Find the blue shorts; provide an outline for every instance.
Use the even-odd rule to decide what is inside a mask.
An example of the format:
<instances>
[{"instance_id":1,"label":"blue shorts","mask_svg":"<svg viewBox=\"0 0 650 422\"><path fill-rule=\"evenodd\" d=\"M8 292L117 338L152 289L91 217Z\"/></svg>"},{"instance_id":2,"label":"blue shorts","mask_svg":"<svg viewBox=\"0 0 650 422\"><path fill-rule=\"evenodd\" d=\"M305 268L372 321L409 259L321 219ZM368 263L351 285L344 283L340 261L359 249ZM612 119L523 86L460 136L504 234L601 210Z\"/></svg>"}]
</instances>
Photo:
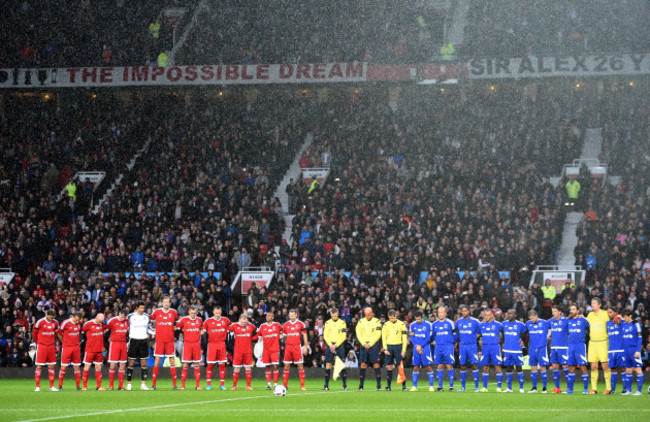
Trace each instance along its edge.
<instances>
[{"instance_id":1,"label":"blue shorts","mask_svg":"<svg viewBox=\"0 0 650 422\"><path fill-rule=\"evenodd\" d=\"M359 363L366 363L372 365L380 363L380 348L379 343L377 343L366 350L362 345L360 351L360 356Z\"/></svg>"},{"instance_id":2,"label":"blue shorts","mask_svg":"<svg viewBox=\"0 0 650 422\"><path fill-rule=\"evenodd\" d=\"M568 348L552 348L551 350L550 361L552 364L567 365L568 363Z\"/></svg>"},{"instance_id":3,"label":"blue shorts","mask_svg":"<svg viewBox=\"0 0 650 422\"><path fill-rule=\"evenodd\" d=\"M334 353L333 354L329 346L326 347L325 352L325 362L328 363L334 363L335 359L335 356L337 356L343 361L345 361L345 348L343 344L336 348L336 352Z\"/></svg>"},{"instance_id":4,"label":"blue shorts","mask_svg":"<svg viewBox=\"0 0 650 422\"><path fill-rule=\"evenodd\" d=\"M384 363L387 365L393 365L400 366L402 359L401 352L402 354L402 345L388 345L386 350L390 353L384 356Z\"/></svg>"},{"instance_id":5,"label":"blue shorts","mask_svg":"<svg viewBox=\"0 0 650 422\"><path fill-rule=\"evenodd\" d=\"M529 348L529 365L534 366L547 367L549 364L548 351L546 346L536 348Z\"/></svg>"},{"instance_id":6,"label":"blue shorts","mask_svg":"<svg viewBox=\"0 0 650 422\"><path fill-rule=\"evenodd\" d=\"M413 357L412 366L417 367L425 366L429 366L434 364L431 354L431 350L428 344L423 347L423 353L419 355L414 346L413 353Z\"/></svg>"},{"instance_id":7,"label":"blue shorts","mask_svg":"<svg viewBox=\"0 0 650 422\"><path fill-rule=\"evenodd\" d=\"M568 358L567 362L569 366L588 366L587 358L586 345L584 344L578 344L576 345L568 345Z\"/></svg>"},{"instance_id":8,"label":"blue shorts","mask_svg":"<svg viewBox=\"0 0 650 422\"><path fill-rule=\"evenodd\" d=\"M478 348L476 344L472 344L466 345L461 344L459 347L459 364L463 366L474 365L478 364Z\"/></svg>"},{"instance_id":9,"label":"blue shorts","mask_svg":"<svg viewBox=\"0 0 650 422\"><path fill-rule=\"evenodd\" d=\"M489 344L487 345L483 344L481 352L482 353L481 360L481 366L487 366L491 365L496 366L500 366L503 364L503 360L501 356L501 352L499 344Z\"/></svg>"},{"instance_id":10,"label":"blue shorts","mask_svg":"<svg viewBox=\"0 0 650 422\"><path fill-rule=\"evenodd\" d=\"M503 366L509 367L514 366L522 366L523 364L523 353L521 352L508 352L504 351L503 354Z\"/></svg>"},{"instance_id":11,"label":"blue shorts","mask_svg":"<svg viewBox=\"0 0 650 422\"><path fill-rule=\"evenodd\" d=\"M447 365L451 365L455 364L454 351L454 345L442 345L440 346L436 345L435 349L434 360L437 365L441 365L443 364Z\"/></svg>"},{"instance_id":12,"label":"blue shorts","mask_svg":"<svg viewBox=\"0 0 650 422\"><path fill-rule=\"evenodd\" d=\"M620 368L626 368L625 362L625 356L623 351L618 352L620 351L611 352L612 351L608 352L608 360L609 368L613 369Z\"/></svg>"},{"instance_id":13,"label":"blue shorts","mask_svg":"<svg viewBox=\"0 0 650 422\"><path fill-rule=\"evenodd\" d=\"M625 349L623 355L624 355L625 367L628 368L641 368L642 366L642 362L641 357L637 358L634 357L635 353L639 350L635 349Z\"/></svg>"}]
</instances>

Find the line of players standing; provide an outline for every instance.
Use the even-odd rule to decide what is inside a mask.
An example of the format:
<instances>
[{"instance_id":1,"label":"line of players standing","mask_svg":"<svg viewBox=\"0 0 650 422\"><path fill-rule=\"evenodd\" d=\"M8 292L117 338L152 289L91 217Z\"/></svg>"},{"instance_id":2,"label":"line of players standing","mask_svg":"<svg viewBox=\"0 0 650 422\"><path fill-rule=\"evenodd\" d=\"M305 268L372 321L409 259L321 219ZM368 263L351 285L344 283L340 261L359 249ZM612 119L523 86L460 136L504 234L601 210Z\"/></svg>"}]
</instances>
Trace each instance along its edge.
<instances>
[{"instance_id":1,"label":"line of players standing","mask_svg":"<svg viewBox=\"0 0 650 422\"><path fill-rule=\"evenodd\" d=\"M267 322L257 329L243 313L236 324L223 317L221 307L213 308L213 317L203 320L197 316L197 307L189 307L188 316L179 319L176 311L170 307L170 297L163 297L162 308L156 309L150 316L145 313L145 303L137 304L136 312L127 315L127 311L120 311L117 316L107 321L102 313L81 326L81 314L74 315L60 324L55 319L56 313L49 309L44 317L33 326L33 338L37 345L35 379L36 391L40 391L42 367L48 367L50 392L62 390L67 367L73 366L76 390L87 390L90 367L95 366L96 390L103 391L101 370L104 350L104 333L110 333L108 354L109 372L109 390L113 390L116 373L118 380L118 390L132 390L131 382L136 361L140 360L141 380L140 390L156 389L161 359L169 358L170 372L174 389L184 390L190 365L194 366L195 388L201 390L200 384L202 356L201 338L206 332L208 337L206 378L209 391L214 369L218 366L221 390L225 390L226 365L227 361L226 341L229 331L234 334L235 342L233 358L233 386L230 390L236 390L241 367L245 367L246 389L251 390L253 355L252 341L262 338L264 345L263 360L267 365L266 378L270 390L272 376L276 386L279 378L278 370L281 338L285 340L283 383L287 387L291 364L298 366L301 389L305 390L304 383L303 353L307 352L306 326L297 319L297 313L293 310L289 312L289 320L284 325L274 322L272 312L266 315ZM177 372L175 358L174 333L177 329L183 332L181 387L177 386ZM151 389L146 384L148 373L147 363L149 356L147 340L149 335L155 335L154 358ZM55 388L56 343L57 338L62 346L58 386ZM87 336L82 371L81 364L80 338L83 333ZM124 387L125 376L128 382Z\"/></svg>"},{"instance_id":2,"label":"line of players standing","mask_svg":"<svg viewBox=\"0 0 650 422\"><path fill-rule=\"evenodd\" d=\"M59 326L52 309L34 325L33 337L37 344L35 381L39 392L42 367L47 365L51 392L62 389L67 366L73 366L76 388L86 391L90 368L95 367L96 389L101 391L104 333L110 333L108 357L109 367L109 389L113 389L116 372L118 376L118 390L130 390L135 361L141 362L141 390L147 390L148 334L155 334L154 364L151 390L156 388L161 358L169 357L173 389L178 389L174 342L174 330L182 330L183 336L181 390L185 389L189 366L193 364L196 389L200 391L201 336L207 332L208 338L206 379L210 390L214 368L218 365L221 390L225 390L226 342L229 331L235 335L233 385L232 390L236 390L241 367L245 368L246 388L251 390L253 355L252 342L260 338L263 343L262 361L266 367L267 390L278 383L280 340L285 339L283 383L287 388L291 364L297 364L299 373L300 388L304 390L303 354L307 346L306 328L293 309L289 313L289 320L283 326L274 321L273 313L266 314L266 322L257 329L243 313L236 324L221 315L221 307L215 307L211 318L204 321L197 316L197 308L190 307L188 315L180 319L166 296L161 307L148 316L145 312L145 303L139 303L135 312L129 315L124 310L105 323L103 313L81 326L80 315L73 315ZM378 391L381 387L380 352L385 354L387 391L391 389L394 368L399 366L405 355L409 339L413 346L412 392L417 390L421 367L426 369L431 392L437 377L439 391L443 391L444 373L446 368L450 392L454 387L455 346L458 342L461 392L466 391L467 369L472 368L475 391L487 392L490 365L495 369L499 392L513 392L512 383L516 369L520 392L524 392L523 347L527 331L532 388L529 392L537 392L539 373L541 369L542 393L547 391L547 369L551 365L555 387L553 393L560 393L560 368L564 369L567 385L565 394L573 394L577 368L581 370L585 394L589 393L588 385L586 337L589 329L589 321L582 317L575 306L571 306L566 319L556 306L549 321L539 319L535 311L531 311L526 324L516 321L514 311L508 311L506 322L496 322L490 309L485 311L483 323L471 317L467 307L461 306L461 317L455 323L448 318L445 307L438 308L438 320L432 323L425 321L421 312L414 312L414 322L407 328L394 311L388 312L389 320L383 325L374 315L371 308L364 309L364 317L357 323L356 333L360 346L359 391L364 389L367 367L373 366ZM611 374L612 387L605 391L609 394L615 391L618 374L622 374L624 394L631 394L633 376L636 371L639 396L643 382L640 357L641 337L639 325L632 320L631 312L623 312L623 323L613 310L608 310L607 326L609 367L615 371ZM324 328L326 370L324 390L329 390L329 380L336 357L343 359L345 355L344 344L347 338L347 325L334 308ZM62 344L61 363L58 388L54 387L56 356L55 342L57 338ZM80 336L86 334L86 347L81 371ZM347 372L344 368L341 372L343 388L347 390ZM502 366L506 369L507 389L502 389L503 375ZM483 369L482 377L483 387L479 389L479 362ZM551 358L547 357L550 337Z\"/></svg>"}]
</instances>

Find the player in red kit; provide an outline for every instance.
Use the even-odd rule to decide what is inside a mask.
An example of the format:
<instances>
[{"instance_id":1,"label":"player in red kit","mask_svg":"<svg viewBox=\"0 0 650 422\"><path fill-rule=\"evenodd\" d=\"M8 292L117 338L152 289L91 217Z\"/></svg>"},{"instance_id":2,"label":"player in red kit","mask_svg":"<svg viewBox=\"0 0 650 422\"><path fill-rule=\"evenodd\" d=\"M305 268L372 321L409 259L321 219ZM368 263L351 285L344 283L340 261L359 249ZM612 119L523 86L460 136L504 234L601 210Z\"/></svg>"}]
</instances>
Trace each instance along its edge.
<instances>
[{"instance_id":1,"label":"player in red kit","mask_svg":"<svg viewBox=\"0 0 650 422\"><path fill-rule=\"evenodd\" d=\"M298 366L301 390L306 390L304 385L305 377L303 362L303 353L307 353L307 337L306 328L303 322L297 319L297 312L292 308L289 312L289 319L283 326L283 334L286 339L285 342L284 365L283 382L285 388L288 388L288 384L290 369L292 362ZM301 337L304 344L301 348Z\"/></svg>"},{"instance_id":2,"label":"player in red kit","mask_svg":"<svg viewBox=\"0 0 650 422\"><path fill-rule=\"evenodd\" d=\"M82 326L82 331L86 336L86 342L84 358L83 382L83 386L82 390L86 391L90 368L93 363L95 367L96 387L96 391L106 391L101 385L102 377L101 367L102 368L104 345L104 334L105 326L104 322L105 318L103 313L99 313L94 319L87 322Z\"/></svg>"},{"instance_id":3,"label":"player in red kit","mask_svg":"<svg viewBox=\"0 0 650 422\"><path fill-rule=\"evenodd\" d=\"M188 311L189 315L180 319L176 326L176 330L182 330L183 335L182 376L181 390L185 390L185 385L188 373L190 363L194 366L195 390L203 390L200 386L200 375L202 358L201 339L203 322L201 318L197 316L198 311L196 306L191 306Z\"/></svg>"},{"instance_id":4,"label":"player in red kit","mask_svg":"<svg viewBox=\"0 0 650 422\"><path fill-rule=\"evenodd\" d=\"M33 328L33 332L32 336L37 345L35 377L36 386L35 391L40 391L40 383L42 367L48 365L48 372L50 391L59 391L54 386L55 374L56 354L55 341L59 326L58 322L54 319L56 314L54 310L50 309L46 313L45 317L36 322Z\"/></svg>"},{"instance_id":5,"label":"player in red kit","mask_svg":"<svg viewBox=\"0 0 650 422\"><path fill-rule=\"evenodd\" d=\"M127 354L127 335L129 327L129 322L126 317L128 313L126 310L120 310L117 317L110 318L105 328L110 332L110 338L108 360L110 365L109 370L109 390L114 390L114 383L116 367L119 363L118 376L118 390L125 391L124 384L124 380L126 372Z\"/></svg>"},{"instance_id":6,"label":"player in red kit","mask_svg":"<svg viewBox=\"0 0 650 422\"><path fill-rule=\"evenodd\" d=\"M69 364L73 366L76 388L77 390L81 390L80 384L81 378L81 361L80 342L81 324L80 324L82 313L77 313L70 316L70 318L64 321L61 325L58 332L58 337L62 345L61 362L61 366L59 374L59 378L58 389L62 389L64 379L66 370Z\"/></svg>"},{"instance_id":7,"label":"player in red kit","mask_svg":"<svg viewBox=\"0 0 650 422\"><path fill-rule=\"evenodd\" d=\"M214 364L219 364L220 389L225 391L225 380L226 372L227 354L225 342L228 334L228 328L231 323L229 319L222 316L222 308L216 305L213 309L213 317L207 319L204 323L202 333L208 333L208 343L206 360L207 364L206 370L207 390L211 390L211 381L213 373Z\"/></svg>"},{"instance_id":8,"label":"player in red kit","mask_svg":"<svg viewBox=\"0 0 650 422\"><path fill-rule=\"evenodd\" d=\"M170 365L170 372L174 390L178 390L177 383L177 373L175 363L174 334L174 328L178 315L176 311L170 307L171 301L169 296L164 296L162 300L162 308L156 309L149 319L155 323L155 343L154 354L155 360L152 378L152 389L156 390L156 384L159 371L161 358L168 357Z\"/></svg>"},{"instance_id":9,"label":"player in red kit","mask_svg":"<svg viewBox=\"0 0 650 422\"><path fill-rule=\"evenodd\" d=\"M273 375L274 386L277 385L279 376L278 368L279 362L280 342L280 338L282 334L282 326L278 323L274 321L274 312L266 312L266 323L262 324L258 330L258 337L261 337L263 342L263 348L262 361L266 368L267 390L271 390L271 379Z\"/></svg>"},{"instance_id":10,"label":"player in red kit","mask_svg":"<svg viewBox=\"0 0 650 422\"><path fill-rule=\"evenodd\" d=\"M253 363L252 341L257 339L257 335L254 335L255 330L255 326L249 323L248 318L244 313L239 318L238 323L230 325L228 330L234 333L235 339L233 362L233 386L230 390L237 390L237 383L239 376L241 366L244 366L247 386L246 390L254 390L251 386L252 376L251 370Z\"/></svg>"}]
</instances>

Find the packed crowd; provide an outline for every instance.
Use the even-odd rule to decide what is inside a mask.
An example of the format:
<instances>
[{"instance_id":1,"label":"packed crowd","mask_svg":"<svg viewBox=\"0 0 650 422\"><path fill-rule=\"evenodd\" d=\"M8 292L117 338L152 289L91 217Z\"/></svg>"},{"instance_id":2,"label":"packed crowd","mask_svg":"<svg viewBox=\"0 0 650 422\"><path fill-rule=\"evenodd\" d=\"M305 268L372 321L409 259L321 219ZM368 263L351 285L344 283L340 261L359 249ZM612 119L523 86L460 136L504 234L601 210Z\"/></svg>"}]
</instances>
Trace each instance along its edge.
<instances>
[{"instance_id":1,"label":"packed crowd","mask_svg":"<svg viewBox=\"0 0 650 422\"><path fill-rule=\"evenodd\" d=\"M165 5L175 2L151 0L132 2L120 0L111 2L111 7L99 7L92 2L80 0L63 0L56 2L39 2L24 0L8 0L4 5L3 31L0 35L0 68L11 67L105 66L143 65L155 62L160 51L171 48L171 29L165 26L164 19L159 22L160 26L156 39L149 30L149 25L154 22Z\"/></svg>"},{"instance_id":2,"label":"packed crowd","mask_svg":"<svg viewBox=\"0 0 650 422\"><path fill-rule=\"evenodd\" d=\"M604 52L613 53L626 53L644 51L650 39L650 34L643 14L638 11L647 9L647 3L642 0L627 0L616 2L615 6L610 2L604 1L576 0L550 3L542 1L508 1L490 2L474 0L470 7L462 52L466 56L478 56L519 57L524 55L595 54Z\"/></svg>"},{"instance_id":3,"label":"packed crowd","mask_svg":"<svg viewBox=\"0 0 650 422\"><path fill-rule=\"evenodd\" d=\"M341 317L354 327L364 305L371 305L381 318L393 307L406 317L417 308L429 315L441 303L455 309L465 303L477 317L486 308L500 314L513 307L520 319L543 304L541 286L529 283L533 266L553 263L559 244L559 225L563 222L562 189L553 188L547 177L558 173L557 165L578 155L583 118L572 100L548 93L534 100L512 101L507 94L436 100L417 96L394 113L370 90L353 103L263 98L196 98L172 97L147 108L151 146L95 214L58 217L69 220L70 228L65 234L48 225L49 214L30 216L23 198L48 199L34 174L29 185L18 184L29 172L10 159L3 207L1 259L19 273L15 282L2 288L2 355L5 365L15 345L21 356L29 353L29 327L52 307L61 321L74 311L82 311L88 319L102 311L109 317L143 299L151 312L164 294L172 295L172 305L182 317L190 305L197 305L201 316L219 304L232 321L245 311L258 326L270 309L282 323L293 306L309 328L308 366L322 364L322 324L328 308L340 308ZM296 186L297 212L292 239L281 239L284 211L273 193L309 130L316 138L307 155L313 163L329 162L333 169L327 183L310 195L302 184ZM231 279L242 266L265 264L272 266L280 259L278 279L268 288L255 287L249 291L243 306L238 293L230 290ZM587 284L557 296L562 306L598 295L610 301L611 291L592 290ZM636 286L639 303L648 302L646 281ZM85 161L87 150L72 150L68 159ZM17 144L30 137L17 138L8 130L4 141ZM77 130L61 116L59 124L75 135ZM138 112L125 108L114 107L136 121ZM40 131L36 114L24 126ZM105 147L108 155L123 151L119 144ZM126 274L126 272L159 272L154 276ZM350 335L349 350L359 348ZM24 143L22 156L35 142ZM429 275L420 285L422 271Z\"/></svg>"},{"instance_id":4,"label":"packed crowd","mask_svg":"<svg viewBox=\"0 0 650 422\"><path fill-rule=\"evenodd\" d=\"M284 0L275 2L271 11L264 2L255 7L246 2L235 0L214 5L202 11L196 27L180 51L179 64L230 63L244 64L255 63L276 63L362 61L381 63L414 63L427 61L438 54L443 40L443 17L416 0L401 1L397 4L388 0L355 2L337 1L322 2L311 0L298 3Z\"/></svg>"}]
</instances>

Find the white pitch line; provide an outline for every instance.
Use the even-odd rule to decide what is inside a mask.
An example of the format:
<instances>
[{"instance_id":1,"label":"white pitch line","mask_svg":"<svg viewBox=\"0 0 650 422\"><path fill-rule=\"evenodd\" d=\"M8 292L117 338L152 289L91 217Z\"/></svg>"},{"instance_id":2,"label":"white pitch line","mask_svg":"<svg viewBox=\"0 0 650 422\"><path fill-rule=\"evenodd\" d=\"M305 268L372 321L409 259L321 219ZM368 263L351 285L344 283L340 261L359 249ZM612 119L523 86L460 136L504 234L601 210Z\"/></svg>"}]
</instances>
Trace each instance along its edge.
<instances>
[{"instance_id":1,"label":"white pitch line","mask_svg":"<svg viewBox=\"0 0 650 422\"><path fill-rule=\"evenodd\" d=\"M118 413L136 412L160 409L164 409L177 407L219 403L257 399L272 398L276 396L268 394L270 395L241 397L215 400L209 400L194 402L177 403L136 408L107 410L92 412L77 414L54 416L44 418L30 419L18 421L19 422L35 422L74 418L81 417L94 416ZM314 393L290 394L286 396L297 397L320 394L327 394L327 392L312 392ZM328 392L331 394L342 393L347 391L336 391L334 392Z\"/></svg>"}]
</instances>

